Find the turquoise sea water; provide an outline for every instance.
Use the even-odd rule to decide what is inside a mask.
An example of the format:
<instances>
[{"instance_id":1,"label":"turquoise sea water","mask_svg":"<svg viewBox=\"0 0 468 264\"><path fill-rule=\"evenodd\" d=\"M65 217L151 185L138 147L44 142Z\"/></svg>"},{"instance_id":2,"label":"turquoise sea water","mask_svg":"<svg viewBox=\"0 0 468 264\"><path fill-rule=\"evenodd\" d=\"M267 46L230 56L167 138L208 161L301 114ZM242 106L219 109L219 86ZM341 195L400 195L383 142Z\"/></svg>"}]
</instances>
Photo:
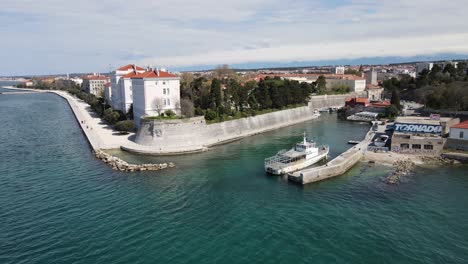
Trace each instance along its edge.
<instances>
[{"instance_id":1,"label":"turquoise sea water","mask_svg":"<svg viewBox=\"0 0 468 264\"><path fill-rule=\"evenodd\" d=\"M468 263L468 171L466 166L434 167L421 168L398 186L389 186L382 182L390 168L360 164L343 176L302 187L291 183L280 177L266 176L263 171L263 159L301 139L304 129L319 142L331 145L333 157L345 149L347 140L361 138L368 129L367 125L337 121L335 115L325 115L317 120L243 139L200 154L174 157L150 157L134 156L118 151L112 152L133 162L175 161L177 168L160 171L129 174L115 171L94 158L67 104L60 98L51 94L0 95L0 263Z\"/></svg>"}]
</instances>

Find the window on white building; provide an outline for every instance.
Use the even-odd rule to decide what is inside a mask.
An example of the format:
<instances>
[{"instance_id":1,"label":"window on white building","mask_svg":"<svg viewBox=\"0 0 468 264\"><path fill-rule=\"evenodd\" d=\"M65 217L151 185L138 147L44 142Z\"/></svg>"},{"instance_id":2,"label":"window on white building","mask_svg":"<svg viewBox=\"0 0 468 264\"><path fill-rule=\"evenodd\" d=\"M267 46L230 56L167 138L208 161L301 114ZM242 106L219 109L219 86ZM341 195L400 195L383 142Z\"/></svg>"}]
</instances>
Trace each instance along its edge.
<instances>
[{"instance_id":1,"label":"window on white building","mask_svg":"<svg viewBox=\"0 0 468 264\"><path fill-rule=\"evenodd\" d=\"M170 99L167 99L167 106L170 106Z\"/></svg>"},{"instance_id":2,"label":"window on white building","mask_svg":"<svg viewBox=\"0 0 468 264\"><path fill-rule=\"evenodd\" d=\"M167 91L168 96L170 93L169 92L169 88L166 89Z\"/></svg>"},{"instance_id":3,"label":"window on white building","mask_svg":"<svg viewBox=\"0 0 468 264\"><path fill-rule=\"evenodd\" d=\"M166 92L166 88L163 88L163 93L165 96Z\"/></svg>"},{"instance_id":4,"label":"window on white building","mask_svg":"<svg viewBox=\"0 0 468 264\"><path fill-rule=\"evenodd\" d=\"M167 82L163 82L163 85L167 84L165 83Z\"/></svg>"},{"instance_id":5,"label":"window on white building","mask_svg":"<svg viewBox=\"0 0 468 264\"><path fill-rule=\"evenodd\" d=\"M424 145L424 149L427 150L432 150L433 149L433 145Z\"/></svg>"},{"instance_id":6,"label":"window on white building","mask_svg":"<svg viewBox=\"0 0 468 264\"><path fill-rule=\"evenodd\" d=\"M460 131L459 136L459 138L464 138L464 131Z\"/></svg>"}]
</instances>

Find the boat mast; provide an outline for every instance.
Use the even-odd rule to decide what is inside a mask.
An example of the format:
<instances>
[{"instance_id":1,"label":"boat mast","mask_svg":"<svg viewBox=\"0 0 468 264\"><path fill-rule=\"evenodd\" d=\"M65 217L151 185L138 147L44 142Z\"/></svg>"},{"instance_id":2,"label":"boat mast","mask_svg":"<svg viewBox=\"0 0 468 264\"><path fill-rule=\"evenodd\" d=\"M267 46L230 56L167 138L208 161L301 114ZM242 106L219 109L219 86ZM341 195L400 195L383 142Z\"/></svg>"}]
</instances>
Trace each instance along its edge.
<instances>
[{"instance_id":1,"label":"boat mast","mask_svg":"<svg viewBox=\"0 0 468 264\"><path fill-rule=\"evenodd\" d=\"M303 144L306 145L306 133L304 130L304 133Z\"/></svg>"}]
</instances>

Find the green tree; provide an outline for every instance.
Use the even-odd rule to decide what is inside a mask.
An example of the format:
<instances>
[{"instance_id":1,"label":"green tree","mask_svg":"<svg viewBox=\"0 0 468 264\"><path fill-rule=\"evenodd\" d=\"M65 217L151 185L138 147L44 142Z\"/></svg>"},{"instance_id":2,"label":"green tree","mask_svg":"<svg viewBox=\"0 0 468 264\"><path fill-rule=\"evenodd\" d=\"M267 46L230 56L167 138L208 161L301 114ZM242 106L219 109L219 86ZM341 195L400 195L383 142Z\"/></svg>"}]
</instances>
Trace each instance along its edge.
<instances>
[{"instance_id":1,"label":"green tree","mask_svg":"<svg viewBox=\"0 0 468 264\"><path fill-rule=\"evenodd\" d=\"M362 73L360 71L353 69L350 68L346 69L344 73L347 74L349 74L359 76L361 77Z\"/></svg>"},{"instance_id":2,"label":"green tree","mask_svg":"<svg viewBox=\"0 0 468 264\"><path fill-rule=\"evenodd\" d=\"M109 108L105 110L103 116L104 120L106 120L109 124L113 125L114 124L118 121L119 121L120 115L118 112L112 110L114 109L111 108Z\"/></svg>"},{"instance_id":3,"label":"green tree","mask_svg":"<svg viewBox=\"0 0 468 264\"><path fill-rule=\"evenodd\" d=\"M326 88L326 80L324 76L322 75L320 75L316 81L316 87L317 93L321 94L325 92Z\"/></svg>"},{"instance_id":4,"label":"green tree","mask_svg":"<svg viewBox=\"0 0 468 264\"><path fill-rule=\"evenodd\" d=\"M221 106L222 99L221 90L221 83L219 79L215 78L214 78L211 83L210 94L210 106L212 109L216 109L217 107Z\"/></svg>"},{"instance_id":5,"label":"green tree","mask_svg":"<svg viewBox=\"0 0 468 264\"><path fill-rule=\"evenodd\" d=\"M210 109L208 109L205 114L205 119L209 121L213 120L217 118L217 113L214 111Z\"/></svg>"},{"instance_id":6,"label":"green tree","mask_svg":"<svg viewBox=\"0 0 468 264\"><path fill-rule=\"evenodd\" d=\"M115 124L115 128L117 131L124 132L128 132L133 131L135 126L134 125L133 121L129 120L123 120L125 121L120 121Z\"/></svg>"},{"instance_id":7,"label":"green tree","mask_svg":"<svg viewBox=\"0 0 468 264\"><path fill-rule=\"evenodd\" d=\"M402 108L401 103L400 105L400 100L399 91L398 93L397 89L393 89L392 91L391 100L390 102L392 106L393 104L397 109L401 110Z\"/></svg>"},{"instance_id":8,"label":"green tree","mask_svg":"<svg viewBox=\"0 0 468 264\"><path fill-rule=\"evenodd\" d=\"M394 118L394 117L398 116L399 112L399 110L395 105L391 105L385 108L385 112L386 116L390 118Z\"/></svg>"},{"instance_id":9,"label":"green tree","mask_svg":"<svg viewBox=\"0 0 468 264\"><path fill-rule=\"evenodd\" d=\"M167 110L165 110L164 114L166 115L164 116L171 117L175 117L176 115L177 114L173 111L169 109Z\"/></svg>"}]
</instances>

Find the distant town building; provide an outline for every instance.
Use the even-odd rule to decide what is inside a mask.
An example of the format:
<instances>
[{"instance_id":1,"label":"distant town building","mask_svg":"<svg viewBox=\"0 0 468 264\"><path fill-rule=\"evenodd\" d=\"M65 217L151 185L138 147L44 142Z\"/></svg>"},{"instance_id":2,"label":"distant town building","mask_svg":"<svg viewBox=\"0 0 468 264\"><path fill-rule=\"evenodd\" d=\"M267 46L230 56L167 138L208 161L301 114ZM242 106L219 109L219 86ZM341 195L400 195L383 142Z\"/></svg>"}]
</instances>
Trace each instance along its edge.
<instances>
[{"instance_id":1,"label":"distant town building","mask_svg":"<svg viewBox=\"0 0 468 264\"><path fill-rule=\"evenodd\" d=\"M379 101L383 99L383 95L384 89L383 87L377 85L367 84L366 87L367 98L372 101Z\"/></svg>"},{"instance_id":2,"label":"distant town building","mask_svg":"<svg viewBox=\"0 0 468 264\"><path fill-rule=\"evenodd\" d=\"M33 87L34 85L33 81L29 80L25 81L21 83L26 87Z\"/></svg>"},{"instance_id":3,"label":"distant town building","mask_svg":"<svg viewBox=\"0 0 468 264\"><path fill-rule=\"evenodd\" d=\"M431 70L432 70L434 63L428 62L418 62L420 63L416 63L416 70L417 74L421 73L422 71L426 69L430 71Z\"/></svg>"},{"instance_id":4,"label":"distant town building","mask_svg":"<svg viewBox=\"0 0 468 264\"><path fill-rule=\"evenodd\" d=\"M111 97L111 104L112 108L116 110L120 110L126 114L130 108L130 107L133 102L132 89L132 82L130 78L138 74L145 72L144 68L137 66L133 64L129 64L116 69L111 75L111 87L110 91Z\"/></svg>"},{"instance_id":5,"label":"distant town building","mask_svg":"<svg viewBox=\"0 0 468 264\"><path fill-rule=\"evenodd\" d=\"M365 107L369 106L369 102L367 98L353 97L355 98L346 98L345 101L345 105L346 107L350 107L355 108L353 107L360 106Z\"/></svg>"},{"instance_id":6,"label":"distant town building","mask_svg":"<svg viewBox=\"0 0 468 264\"><path fill-rule=\"evenodd\" d=\"M83 77L82 90L86 92L94 95L98 97L100 97L104 95L104 88L106 83L109 82L109 78L105 76L102 76L98 74L93 74L95 75L91 75L85 76Z\"/></svg>"},{"instance_id":7,"label":"distant town building","mask_svg":"<svg viewBox=\"0 0 468 264\"><path fill-rule=\"evenodd\" d=\"M131 76L131 81L133 89L133 111L135 124L139 126L142 117L151 116L158 116L168 110L173 111L177 115L181 115L180 102L180 79L177 75L170 73L165 70L151 69L151 70Z\"/></svg>"},{"instance_id":8,"label":"distant town building","mask_svg":"<svg viewBox=\"0 0 468 264\"><path fill-rule=\"evenodd\" d=\"M332 75L333 74L338 74L336 75L340 74L343 75L341 74L345 74L345 67L343 66L335 66L337 67L333 67L331 70Z\"/></svg>"},{"instance_id":9,"label":"distant town building","mask_svg":"<svg viewBox=\"0 0 468 264\"><path fill-rule=\"evenodd\" d=\"M83 79L78 77L73 77L75 78L70 78L70 82L71 81L78 85L82 85L83 81Z\"/></svg>"},{"instance_id":10,"label":"distant town building","mask_svg":"<svg viewBox=\"0 0 468 264\"><path fill-rule=\"evenodd\" d=\"M373 67L371 70L365 73L366 84L377 85L378 85L377 76L377 72L376 72Z\"/></svg>"},{"instance_id":11,"label":"distant town building","mask_svg":"<svg viewBox=\"0 0 468 264\"><path fill-rule=\"evenodd\" d=\"M326 80L326 89L332 89L339 86L344 86L348 88L350 92L364 92L366 88L366 80L363 78L355 75L347 74L285 74L258 74L254 79L258 81L267 77L275 78L276 76L285 79L292 80L300 82L312 83L316 81L320 76L324 76Z\"/></svg>"}]
</instances>

